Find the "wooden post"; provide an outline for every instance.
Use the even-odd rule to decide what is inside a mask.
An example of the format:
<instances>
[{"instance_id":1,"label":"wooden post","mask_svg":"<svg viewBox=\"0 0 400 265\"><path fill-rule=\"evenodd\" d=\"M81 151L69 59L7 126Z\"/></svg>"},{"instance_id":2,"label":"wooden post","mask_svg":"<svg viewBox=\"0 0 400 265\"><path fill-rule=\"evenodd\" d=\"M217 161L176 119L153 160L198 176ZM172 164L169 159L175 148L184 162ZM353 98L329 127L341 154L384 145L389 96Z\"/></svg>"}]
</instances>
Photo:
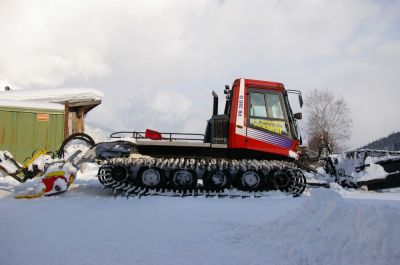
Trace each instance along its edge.
<instances>
[{"instance_id":1,"label":"wooden post","mask_svg":"<svg viewBox=\"0 0 400 265\"><path fill-rule=\"evenodd\" d=\"M64 113L64 141L69 135L69 102L67 101L65 102L64 103L65 108Z\"/></svg>"},{"instance_id":2,"label":"wooden post","mask_svg":"<svg viewBox=\"0 0 400 265\"><path fill-rule=\"evenodd\" d=\"M81 119L82 121L82 133L86 132L85 131L85 119L84 119L85 117L85 113L82 107Z\"/></svg>"},{"instance_id":3,"label":"wooden post","mask_svg":"<svg viewBox=\"0 0 400 265\"><path fill-rule=\"evenodd\" d=\"M77 114L77 128L78 132L83 133L84 131L84 115L83 108L79 108Z\"/></svg>"}]
</instances>

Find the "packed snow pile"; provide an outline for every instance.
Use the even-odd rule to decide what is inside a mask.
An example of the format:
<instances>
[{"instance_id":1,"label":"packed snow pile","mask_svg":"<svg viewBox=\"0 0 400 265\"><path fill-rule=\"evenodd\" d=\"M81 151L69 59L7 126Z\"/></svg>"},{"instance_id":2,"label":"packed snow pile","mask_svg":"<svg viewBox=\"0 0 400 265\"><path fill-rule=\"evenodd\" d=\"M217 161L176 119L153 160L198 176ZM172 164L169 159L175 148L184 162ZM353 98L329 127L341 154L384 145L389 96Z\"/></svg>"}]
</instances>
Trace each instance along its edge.
<instances>
[{"instance_id":1,"label":"packed snow pile","mask_svg":"<svg viewBox=\"0 0 400 265\"><path fill-rule=\"evenodd\" d=\"M335 156L337 163L335 167L337 171L343 170L343 173L352 177L354 181L366 181L372 179L383 179L387 177L387 173L381 165L375 164L376 160L372 157L362 158L347 157L345 153L343 153ZM364 163L370 165L362 170L357 170L357 168L361 167Z\"/></svg>"},{"instance_id":2,"label":"packed snow pile","mask_svg":"<svg viewBox=\"0 0 400 265\"><path fill-rule=\"evenodd\" d=\"M6 172L13 173L17 171L19 169L7 158L13 158L12 154L6 150L2 151L0 149L0 178L1 176L5 176L7 175Z\"/></svg>"},{"instance_id":3,"label":"packed snow pile","mask_svg":"<svg viewBox=\"0 0 400 265\"><path fill-rule=\"evenodd\" d=\"M374 150L356 150L358 151L347 152L331 155L337 172L341 172L347 175L352 177L353 181L357 182L360 181L366 181L374 179L385 179L388 175L384 168L378 162L393 160L400 160L400 152L393 152Z\"/></svg>"},{"instance_id":4,"label":"packed snow pile","mask_svg":"<svg viewBox=\"0 0 400 265\"><path fill-rule=\"evenodd\" d=\"M308 200L293 212L280 219L266 223L254 229L245 229L239 233L243 236L234 235L233 238L240 238L236 244L251 246L270 251L275 257L279 264L361 264L366 265L371 264L400 264L400 250L398 243L400 236L400 213L398 209L388 206L377 207L346 201L336 192L324 189L313 190L309 200Z\"/></svg>"}]
</instances>

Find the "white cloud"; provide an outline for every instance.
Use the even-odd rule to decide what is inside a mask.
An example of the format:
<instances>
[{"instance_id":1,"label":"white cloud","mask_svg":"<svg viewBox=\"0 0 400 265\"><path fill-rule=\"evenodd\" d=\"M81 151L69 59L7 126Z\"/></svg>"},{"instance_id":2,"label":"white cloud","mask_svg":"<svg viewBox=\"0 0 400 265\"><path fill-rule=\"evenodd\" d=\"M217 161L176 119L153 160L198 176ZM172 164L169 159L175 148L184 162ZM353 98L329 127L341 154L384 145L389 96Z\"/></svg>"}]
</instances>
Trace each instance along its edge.
<instances>
[{"instance_id":1,"label":"white cloud","mask_svg":"<svg viewBox=\"0 0 400 265\"><path fill-rule=\"evenodd\" d=\"M89 4L80 9L81 5L77 2L43 1L41 5L27 1L14 1L12 2L1 2L0 7L2 11L0 18L0 34L2 38L2 47L0 51L0 77L4 77L16 84L27 87L36 86L45 86L50 87L60 85L71 79L101 76L111 70L104 60L104 56L106 45L106 34L96 27L100 17L94 17Z\"/></svg>"},{"instance_id":2,"label":"white cloud","mask_svg":"<svg viewBox=\"0 0 400 265\"><path fill-rule=\"evenodd\" d=\"M183 95L179 93L172 93L165 91L160 91L157 95L150 100L145 100L149 102L147 102L146 106L151 113L158 116L158 119L163 120L172 121L170 122L182 121L186 119L190 111L191 104L190 100Z\"/></svg>"}]
</instances>

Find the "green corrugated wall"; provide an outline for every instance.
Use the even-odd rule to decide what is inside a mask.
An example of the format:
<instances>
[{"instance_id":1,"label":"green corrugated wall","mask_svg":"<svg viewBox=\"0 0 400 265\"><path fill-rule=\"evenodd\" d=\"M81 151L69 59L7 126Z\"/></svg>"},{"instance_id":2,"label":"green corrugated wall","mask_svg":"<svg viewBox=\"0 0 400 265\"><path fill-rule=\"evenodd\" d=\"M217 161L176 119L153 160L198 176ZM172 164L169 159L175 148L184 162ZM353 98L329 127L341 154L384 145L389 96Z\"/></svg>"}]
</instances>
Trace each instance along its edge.
<instances>
[{"instance_id":1,"label":"green corrugated wall","mask_svg":"<svg viewBox=\"0 0 400 265\"><path fill-rule=\"evenodd\" d=\"M18 161L23 162L26 158L31 156L33 151L39 149L45 149L49 151L57 151L64 139L64 112L61 110L37 109L14 107L8 107L0 106L0 150L8 150ZM40 120L40 116L48 117L48 120Z\"/></svg>"}]
</instances>

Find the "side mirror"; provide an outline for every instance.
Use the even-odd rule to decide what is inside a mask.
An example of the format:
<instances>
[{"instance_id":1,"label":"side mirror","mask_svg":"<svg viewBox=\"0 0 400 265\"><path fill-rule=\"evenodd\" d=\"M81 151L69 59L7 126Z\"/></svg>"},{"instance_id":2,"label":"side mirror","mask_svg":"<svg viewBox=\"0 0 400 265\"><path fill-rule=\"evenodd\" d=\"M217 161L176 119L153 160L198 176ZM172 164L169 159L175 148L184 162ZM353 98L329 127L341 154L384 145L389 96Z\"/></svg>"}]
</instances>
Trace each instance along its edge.
<instances>
[{"instance_id":1,"label":"side mirror","mask_svg":"<svg viewBox=\"0 0 400 265\"><path fill-rule=\"evenodd\" d=\"M299 94L298 98L299 96L299 102L301 109L303 105L303 99L301 94Z\"/></svg>"},{"instance_id":2,"label":"side mirror","mask_svg":"<svg viewBox=\"0 0 400 265\"><path fill-rule=\"evenodd\" d=\"M299 113L295 113L294 116L295 119L300 120L302 119L302 114L300 111Z\"/></svg>"}]
</instances>

